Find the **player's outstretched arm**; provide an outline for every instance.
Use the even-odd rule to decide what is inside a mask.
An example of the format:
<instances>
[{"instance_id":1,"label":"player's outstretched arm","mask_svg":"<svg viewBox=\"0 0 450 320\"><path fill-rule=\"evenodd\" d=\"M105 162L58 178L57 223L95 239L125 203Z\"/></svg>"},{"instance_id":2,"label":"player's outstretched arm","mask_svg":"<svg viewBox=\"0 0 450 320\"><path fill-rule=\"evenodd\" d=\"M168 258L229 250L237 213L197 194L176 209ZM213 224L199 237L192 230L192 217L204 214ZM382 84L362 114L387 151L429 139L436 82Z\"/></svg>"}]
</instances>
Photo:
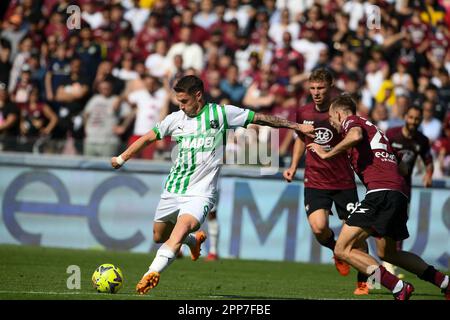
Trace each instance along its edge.
<instances>
[{"instance_id":1,"label":"player's outstretched arm","mask_svg":"<svg viewBox=\"0 0 450 320\"><path fill-rule=\"evenodd\" d=\"M307 148L312 151L317 153L318 156L322 159L328 159L333 157L340 153L345 151L358 144L363 138L362 129L358 127L352 127L349 131L343 140L338 144L330 151L326 151L319 145L315 143L311 143L307 145Z\"/></svg>"},{"instance_id":2,"label":"player's outstretched arm","mask_svg":"<svg viewBox=\"0 0 450 320\"><path fill-rule=\"evenodd\" d=\"M143 148L157 140L157 136L153 130L152 130L148 132L148 133L141 137L128 147L122 154L117 157L113 157L111 160L111 164L113 168L117 169L119 168L128 160L135 154L140 152Z\"/></svg>"},{"instance_id":3,"label":"player's outstretched arm","mask_svg":"<svg viewBox=\"0 0 450 320\"><path fill-rule=\"evenodd\" d=\"M283 176L287 182L292 182L292 181L295 176L300 160L303 155L306 148L304 141L299 137L296 137L292 153L292 158L290 167L285 170L284 169Z\"/></svg>"},{"instance_id":4,"label":"player's outstretched arm","mask_svg":"<svg viewBox=\"0 0 450 320\"><path fill-rule=\"evenodd\" d=\"M295 123L282 118L265 114L255 113L252 123L262 125L268 126L276 128L286 128L295 130L300 132L308 136L313 137L315 136L314 132L314 128L312 125L302 124Z\"/></svg>"}]
</instances>

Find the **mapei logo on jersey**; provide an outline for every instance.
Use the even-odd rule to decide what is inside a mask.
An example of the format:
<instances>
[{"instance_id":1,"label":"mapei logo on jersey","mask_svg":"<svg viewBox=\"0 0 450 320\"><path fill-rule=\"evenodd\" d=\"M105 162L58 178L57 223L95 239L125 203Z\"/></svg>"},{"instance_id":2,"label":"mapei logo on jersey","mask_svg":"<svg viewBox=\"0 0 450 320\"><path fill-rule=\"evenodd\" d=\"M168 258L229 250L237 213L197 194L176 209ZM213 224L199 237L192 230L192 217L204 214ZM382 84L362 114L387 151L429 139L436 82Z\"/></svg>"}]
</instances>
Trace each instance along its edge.
<instances>
[{"instance_id":1,"label":"mapei logo on jersey","mask_svg":"<svg viewBox=\"0 0 450 320\"><path fill-rule=\"evenodd\" d=\"M191 140L189 139L183 139L182 144L182 148L185 149L196 149L204 147L205 148L210 148L214 146L214 137L200 137L196 138L196 137Z\"/></svg>"},{"instance_id":2,"label":"mapei logo on jersey","mask_svg":"<svg viewBox=\"0 0 450 320\"><path fill-rule=\"evenodd\" d=\"M333 134L331 130L327 128L321 127L317 128L315 128L315 137L314 142L320 144L325 144L331 141L333 137Z\"/></svg>"}]
</instances>

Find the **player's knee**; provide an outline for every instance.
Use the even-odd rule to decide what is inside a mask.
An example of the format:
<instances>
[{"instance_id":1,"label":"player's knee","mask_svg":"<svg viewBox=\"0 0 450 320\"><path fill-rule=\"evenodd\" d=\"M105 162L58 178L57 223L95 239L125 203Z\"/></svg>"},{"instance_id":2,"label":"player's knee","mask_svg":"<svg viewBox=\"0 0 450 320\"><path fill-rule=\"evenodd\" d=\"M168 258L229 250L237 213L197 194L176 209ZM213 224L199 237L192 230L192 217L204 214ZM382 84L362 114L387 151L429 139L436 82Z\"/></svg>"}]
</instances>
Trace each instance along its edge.
<instances>
[{"instance_id":1,"label":"player's knee","mask_svg":"<svg viewBox=\"0 0 450 320\"><path fill-rule=\"evenodd\" d=\"M321 239L324 237L328 229L328 226L325 224L312 221L313 222L310 222L311 229L316 238L320 240Z\"/></svg>"},{"instance_id":2,"label":"player's knee","mask_svg":"<svg viewBox=\"0 0 450 320\"><path fill-rule=\"evenodd\" d=\"M334 249L334 254L338 259L346 261L348 257L348 251L345 246L338 242L337 242Z\"/></svg>"},{"instance_id":3,"label":"player's knee","mask_svg":"<svg viewBox=\"0 0 450 320\"><path fill-rule=\"evenodd\" d=\"M165 237L161 233L153 232L153 241L156 243L162 243L166 241Z\"/></svg>"}]
</instances>

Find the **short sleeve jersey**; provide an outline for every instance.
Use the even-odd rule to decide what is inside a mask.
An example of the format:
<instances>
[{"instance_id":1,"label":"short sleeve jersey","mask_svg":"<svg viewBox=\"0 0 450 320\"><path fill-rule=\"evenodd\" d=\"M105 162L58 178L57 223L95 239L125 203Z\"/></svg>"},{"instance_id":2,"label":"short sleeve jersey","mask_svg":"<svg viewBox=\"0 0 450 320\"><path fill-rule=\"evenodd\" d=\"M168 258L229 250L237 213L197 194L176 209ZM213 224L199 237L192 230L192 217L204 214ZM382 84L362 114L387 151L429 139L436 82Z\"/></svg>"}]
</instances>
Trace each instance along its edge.
<instances>
[{"instance_id":1,"label":"short sleeve jersey","mask_svg":"<svg viewBox=\"0 0 450 320\"><path fill-rule=\"evenodd\" d=\"M344 153L337 155L332 161L322 160L315 152L306 151L306 155L304 181L305 187L310 188L326 190L342 190L355 188L354 174L349 162L347 155ZM314 103L310 103L298 109L297 114L297 123L304 124L310 124L314 126L315 130L315 138L311 138L300 134L300 138L307 144L314 142L320 145L327 150L330 150L339 143L342 139L336 130L330 125L328 110L322 112L317 110Z\"/></svg>"},{"instance_id":2,"label":"short sleeve jersey","mask_svg":"<svg viewBox=\"0 0 450 320\"><path fill-rule=\"evenodd\" d=\"M396 190L401 192L407 194L405 183L403 177L399 175L397 161L394 151L388 141L383 132L369 121L353 114L345 119L342 124L342 132L345 137L353 127L358 127L362 129L363 136L363 140L349 150L349 154L352 166L354 170L366 187L368 192L376 190Z\"/></svg>"},{"instance_id":3,"label":"short sleeve jersey","mask_svg":"<svg viewBox=\"0 0 450 320\"><path fill-rule=\"evenodd\" d=\"M170 114L153 128L158 140L170 135L177 141L178 153L177 158L171 169L164 188L166 192L184 195L190 195L210 197L215 197L218 177L223 159L223 148L226 142L225 135L227 129L241 127L245 127L252 122L255 114L253 111L230 105L219 105L211 103L207 103L196 117L189 117L181 110Z\"/></svg>"},{"instance_id":4,"label":"short sleeve jersey","mask_svg":"<svg viewBox=\"0 0 450 320\"><path fill-rule=\"evenodd\" d=\"M414 137L410 138L404 136L402 132L402 127L394 127L386 131L386 136L394 151L398 161L402 161L407 164L408 172L407 176L404 177L408 190L411 190L411 177L417 157L420 156L426 166L433 161L431 153L430 143L428 138L420 132L417 132Z\"/></svg>"}]
</instances>

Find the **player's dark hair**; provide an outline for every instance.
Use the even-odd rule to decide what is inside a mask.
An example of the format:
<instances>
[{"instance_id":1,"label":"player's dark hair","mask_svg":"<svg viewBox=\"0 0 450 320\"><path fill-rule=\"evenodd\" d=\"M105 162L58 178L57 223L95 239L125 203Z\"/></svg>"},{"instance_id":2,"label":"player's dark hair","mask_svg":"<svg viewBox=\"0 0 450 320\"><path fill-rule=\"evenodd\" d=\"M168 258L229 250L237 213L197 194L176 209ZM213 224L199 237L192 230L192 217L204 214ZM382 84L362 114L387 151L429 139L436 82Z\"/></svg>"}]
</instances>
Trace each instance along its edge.
<instances>
[{"instance_id":1,"label":"player's dark hair","mask_svg":"<svg viewBox=\"0 0 450 320\"><path fill-rule=\"evenodd\" d=\"M318 68L314 70L313 70L309 78L309 81L312 82L325 82L329 85L331 86L333 82L333 76L331 72L328 69L324 68Z\"/></svg>"},{"instance_id":2,"label":"player's dark hair","mask_svg":"<svg viewBox=\"0 0 450 320\"><path fill-rule=\"evenodd\" d=\"M415 110L419 111L419 112L421 116L423 115L423 111L422 107L417 104L414 104L410 105L407 109L407 110L405 114L409 112L411 110Z\"/></svg>"},{"instance_id":3,"label":"player's dark hair","mask_svg":"<svg viewBox=\"0 0 450 320\"><path fill-rule=\"evenodd\" d=\"M179 79L173 88L175 92L180 93L180 92L184 93L188 93L190 95L195 95L196 91L201 91L202 95L204 93L204 89L203 82L201 79L196 76L192 75L187 75L189 76L184 76Z\"/></svg>"},{"instance_id":4,"label":"player's dark hair","mask_svg":"<svg viewBox=\"0 0 450 320\"><path fill-rule=\"evenodd\" d=\"M334 108L346 111L350 111L352 114L356 114L356 111L357 107L356 103L350 94L346 93L344 93L332 100L331 104L331 108Z\"/></svg>"}]
</instances>

